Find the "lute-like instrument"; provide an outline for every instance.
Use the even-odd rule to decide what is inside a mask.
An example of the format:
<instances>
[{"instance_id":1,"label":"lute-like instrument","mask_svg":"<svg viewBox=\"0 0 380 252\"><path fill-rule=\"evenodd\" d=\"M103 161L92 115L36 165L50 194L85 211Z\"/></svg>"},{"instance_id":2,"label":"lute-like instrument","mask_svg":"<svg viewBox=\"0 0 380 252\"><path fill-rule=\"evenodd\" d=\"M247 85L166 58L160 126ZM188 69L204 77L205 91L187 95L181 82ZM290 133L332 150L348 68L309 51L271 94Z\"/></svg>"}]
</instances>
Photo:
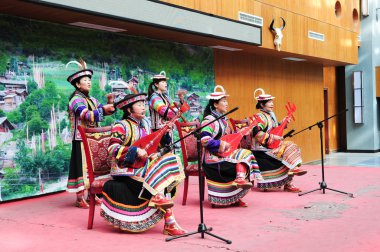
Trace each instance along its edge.
<instances>
[{"instance_id":1,"label":"lute-like instrument","mask_svg":"<svg viewBox=\"0 0 380 252\"><path fill-rule=\"evenodd\" d=\"M288 119L292 118L295 121L293 114L296 110L296 105L293 103L288 102L286 106L285 107L287 110L288 111L287 115L282 122L281 125L278 126L272 129L269 133L273 135L281 136L282 138L284 130L286 127L288 123ZM274 140L269 144L267 146L268 148L273 149L277 148L280 145L281 141L282 140Z\"/></svg>"},{"instance_id":2,"label":"lute-like instrument","mask_svg":"<svg viewBox=\"0 0 380 252\"><path fill-rule=\"evenodd\" d=\"M236 133L229 134L222 136L220 140L226 142L230 144L230 149L226 152L222 153L218 153L218 156L225 157L229 156L232 152L236 150L240 143L243 137L249 133L254 127L258 125L259 122L263 123L263 122L259 116L254 115L254 119L251 124L246 127L242 129Z\"/></svg>"},{"instance_id":3,"label":"lute-like instrument","mask_svg":"<svg viewBox=\"0 0 380 252\"><path fill-rule=\"evenodd\" d=\"M163 136L167 131L168 127L169 129L170 124L172 124L181 117L182 113L183 113L189 110L189 105L185 102L180 108L180 109L176 115L161 128L158 130L146 136L139 139L132 144L132 145L141 149L145 149L148 155L149 156L157 151L160 142ZM136 169L140 168L144 166L146 162L146 158L137 158L135 162L130 167L134 169Z\"/></svg>"}]
</instances>

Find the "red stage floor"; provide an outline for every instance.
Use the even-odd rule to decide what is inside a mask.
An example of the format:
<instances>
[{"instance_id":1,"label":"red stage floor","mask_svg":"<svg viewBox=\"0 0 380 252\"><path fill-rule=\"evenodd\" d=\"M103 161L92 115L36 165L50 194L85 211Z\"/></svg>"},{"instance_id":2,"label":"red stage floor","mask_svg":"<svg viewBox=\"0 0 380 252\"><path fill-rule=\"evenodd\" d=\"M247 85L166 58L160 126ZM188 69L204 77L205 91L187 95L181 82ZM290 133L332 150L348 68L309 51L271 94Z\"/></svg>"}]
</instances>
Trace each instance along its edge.
<instances>
[{"instance_id":1,"label":"red stage floor","mask_svg":"<svg viewBox=\"0 0 380 252\"><path fill-rule=\"evenodd\" d=\"M354 194L355 198L351 198L346 195L327 190L325 195L320 190L303 196L279 191L261 192L255 189L245 198L249 204L249 208L236 208L212 209L207 201L205 201L204 218L206 225L215 229L211 232L233 241L229 245L206 234L203 240L199 234L165 243L165 237L162 233L163 223L144 233L138 234L122 233L107 225L99 215L99 207L97 207L93 230L86 230L88 210L77 209L73 205L74 195L65 192L43 197L0 204L0 251L107 251L214 251L218 250L241 251L289 251L293 252L334 251L380 251L380 181L380 169L360 167L326 167L325 178L329 187ZM190 231L196 230L200 221L199 212L197 179L192 176L187 206L181 206L182 189L176 200L175 213L182 227ZM306 191L317 188L321 179L320 165L303 167L310 171L307 175L296 179L295 183Z\"/></svg>"}]
</instances>

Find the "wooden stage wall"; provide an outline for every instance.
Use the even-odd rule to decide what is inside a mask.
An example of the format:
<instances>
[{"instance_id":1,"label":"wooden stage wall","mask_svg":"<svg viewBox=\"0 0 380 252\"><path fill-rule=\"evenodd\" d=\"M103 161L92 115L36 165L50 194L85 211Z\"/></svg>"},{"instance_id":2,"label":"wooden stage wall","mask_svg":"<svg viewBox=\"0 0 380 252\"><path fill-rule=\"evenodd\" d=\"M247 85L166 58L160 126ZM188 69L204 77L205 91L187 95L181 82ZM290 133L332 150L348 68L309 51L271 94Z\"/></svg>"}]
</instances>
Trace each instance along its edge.
<instances>
[{"instance_id":1,"label":"wooden stage wall","mask_svg":"<svg viewBox=\"0 0 380 252\"><path fill-rule=\"evenodd\" d=\"M282 60L265 56L252 55L248 55L244 53L230 52L215 50L215 83L224 86L227 92L231 95L229 98L229 107L232 108L238 106L239 110L230 115L231 118L238 119L250 116L257 112L255 108L256 103L253 99L253 93L256 88L263 88L265 92L275 96L275 112L278 120L281 120L286 114L285 105L287 101L295 102L298 111L295 113L296 121L290 123L288 129L300 130L324 118L323 102L324 82L324 69L322 65ZM312 130L307 130L292 138L302 149L302 155L304 162L316 161L320 159L320 149L319 130L316 125ZM330 123L330 129L336 130L336 123ZM335 102L332 98L330 108L335 108ZM334 139L334 147L335 148L336 143Z\"/></svg>"},{"instance_id":2,"label":"wooden stage wall","mask_svg":"<svg viewBox=\"0 0 380 252\"><path fill-rule=\"evenodd\" d=\"M263 18L262 41L262 48L270 49L274 49L273 41L274 37L269 28L272 19L275 18L275 27L279 27L283 24L279 17L283 17L286 21L286 26L283 32L284 36L281 50L285 52L297 54L302 58L302 55L321 58L349 64L357 64L358 56L358 36L360 32L359 7L359 0L340 0L340 14L336 14L336 1L326 0L281 0L283 1L275 0L206 0L163 0L165 2L208 13L232 19L239 20L238 13L242 12L258 16ZM325 38L323 42L308 38L308 31L324 34Z\"/></svg>"}]
</instances>

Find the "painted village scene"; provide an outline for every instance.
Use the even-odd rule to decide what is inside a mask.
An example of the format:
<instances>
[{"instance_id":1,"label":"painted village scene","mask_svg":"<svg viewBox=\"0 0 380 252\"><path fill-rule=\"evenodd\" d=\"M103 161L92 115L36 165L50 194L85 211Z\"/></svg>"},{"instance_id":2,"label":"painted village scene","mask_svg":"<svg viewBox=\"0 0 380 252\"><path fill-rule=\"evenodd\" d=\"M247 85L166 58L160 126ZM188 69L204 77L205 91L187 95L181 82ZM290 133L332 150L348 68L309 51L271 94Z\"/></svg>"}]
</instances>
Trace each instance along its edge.
<instances>
[{"instance_id":1,"label":"painted village scene","mask_svg":"<svg viewBox=\"0 0 380 252\"><path fill-rule=\"evenodd\" d=\"M152 76L164 70L168 78L168 95L174 100L178 101L177 91L186 92L186 100L191 108L184 116L190 121L199 119L207 102L204 96L212 90L214 83L213 54L212 49L119 35L41 22L27 21L17 18L7 18L0 16L0 35L2 39L0 46L0 201L5 201L58 191L66 190L68 172L71 153L71 136L67 110L69 98L75 88L67 81L67 77L79 69L72 64L66 67L69 61L83 59L94 72L90 95L96 98L103 104L107 104L107 94L115 93L115 102L129 92L132 86L139 92L147 92ZM109 125L122 118L123 111L118 111L111 116L106 116L101 126ZM4 33L17 23L20 28L11 37ZM91 45L72 39L81 35L92 41ZM66 44L62 50L61 42Z\"/></svg>"},{"instance_id":2,"label":"painted village scene","mask_svg":"<svg viewBox=\"0 0 380 252\"><path fill-rule=\"evenodd\" d=\"M73 89L68 82L66 88L61 90L51 81L46 80L46 73L53 71L61 74L64 81L70 72L63 63L37 63L32 55L25 61L20 61L14 58L7 64L6 72L0 75L0 172L1 182L0 201L52 192L60 190L65 190L67 181L68 168L71 151L71 139L70 128L67 113L67 99L68 89ZM131 92L131 87L141 91L146 91L151 78L155 73L137 68L127 81L123 79L120 69L110 68L106 63L98 66L91 67L95 74L92 81L93 85L91 94L106 103L106 94L114 93L116 100ZM187 91L186 100L191 108L185 117L189 120L197 120L202 113L206 101L201 102L200 96L193 91L180 88ZM115 115L106 118L102 125L109 125L123 116L119 110ZM169 90L169 95L178 101L176 94L179 90Z\"/></svg>"}]
</instances>

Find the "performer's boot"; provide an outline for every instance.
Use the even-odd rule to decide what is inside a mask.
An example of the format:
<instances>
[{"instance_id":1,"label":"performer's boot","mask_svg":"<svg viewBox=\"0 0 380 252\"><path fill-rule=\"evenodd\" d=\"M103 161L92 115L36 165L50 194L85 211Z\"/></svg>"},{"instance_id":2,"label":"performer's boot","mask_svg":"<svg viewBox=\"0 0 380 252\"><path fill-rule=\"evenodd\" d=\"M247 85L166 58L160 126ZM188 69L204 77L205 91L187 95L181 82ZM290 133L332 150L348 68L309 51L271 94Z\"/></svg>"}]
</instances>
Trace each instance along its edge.
<instances>
[{"instance_id":1,"label":"performer's boot","mask_svg":"<svg viewBox=\"0 0 380 252\"><path fill-rule=\"evenodd\" d=\"M302 191L299 189L301 188L297 188L297 187L293 185L292 181L287 182L284 186L284 191L297 193Z\"/></svg>"},{"instance_id":2,"label":"performer's boot","mask_svg":"<svg viewBox=\"0 0 380 252\"><path fill-rule=\"evenodd\" d=\"M175 219L174 214L172 208L168 208L170 209L166 209L166 211L164 215L165 223L164 229L163 232L165 235L169 235L173 236L182 235L188 232L187 231L187 230L182 229L178 224Z\"/></svg>"},{"instance_id":3,"label":"performer's boot","mask_svg":"<svg viewBox=\"0 0 380 252\"><path fill-rule=\"evenodd\" d=\"M102 201L96 194L95 196L95 201L96 205L101 205Z\"/></svg>"},{"instance_id":4,"label":"performer's boot","mask_svg":"<svg viewBox=\"0 0 380 252\"><path fill-rule=\"evenodd\" d=\"M88 209L89 207L89 206L84 197L84 191L81 191L76 193L77 197L77 199L75 205L76 207L84 209Z\"/></svg>"},{"instance_id":5,"label":"performer's boot","mask_svg":"<svg viewBox=\"0 0 380 252\"><path fill-rule=\"evenodd\" d=\"M99 204L100 206L102 202L100 198L96 195L95 196L95 204L99 206ZM90 202L90 198L89 193L86 200L86 201L89 205Z\"/></svg>"},{"instance_id":6,"label":"performer's boot","mask_svg":"<svg viewBox=\"0 0 380 252\"><path fill-rule=\"evenodd\" d=\"M238 199L238 201L232 204L233 206L240 207L248 207L248 204L241 199Z\"/></svg>"},{"instance_id":7,"label":"performer's boot","mask_svg":"<svg viewBox=\"0 0 380 252\"><path fill-rule=\"evenodd\" d=\"M248 182L245 178L246 178L247 169L245 165L241 163L237 163L239 164L236 164L236 178L233 182L232 185L237 187L239 188L248 189L252 187L252 183Z\"/></svg>"},{"instance_id":8,"label":"performer's boot","mask_svg":"<svg viewBox=\"0 0 380 252\"><path fill-rule=\"evenodd\" d=\"M154 195L151 199L148 205L149 207L153 208L166 209L171 208L174 204L172 200L170 200L166 199L164 195L161 193L157 193L159 194Z\"/></svg>"},{"instance_id":9,"label":"performer's boot","mask_svg":"<svg viewBox=\"0 0 380 252\"><path fill-rule=\"evenodd\" d=\"M289 170L288 175L292 176L296 175L294 176L301 176L306 174L307 172L308 171L298 168L300 167L296 167L291 170Z\"/></svg>"}]
</instances>

